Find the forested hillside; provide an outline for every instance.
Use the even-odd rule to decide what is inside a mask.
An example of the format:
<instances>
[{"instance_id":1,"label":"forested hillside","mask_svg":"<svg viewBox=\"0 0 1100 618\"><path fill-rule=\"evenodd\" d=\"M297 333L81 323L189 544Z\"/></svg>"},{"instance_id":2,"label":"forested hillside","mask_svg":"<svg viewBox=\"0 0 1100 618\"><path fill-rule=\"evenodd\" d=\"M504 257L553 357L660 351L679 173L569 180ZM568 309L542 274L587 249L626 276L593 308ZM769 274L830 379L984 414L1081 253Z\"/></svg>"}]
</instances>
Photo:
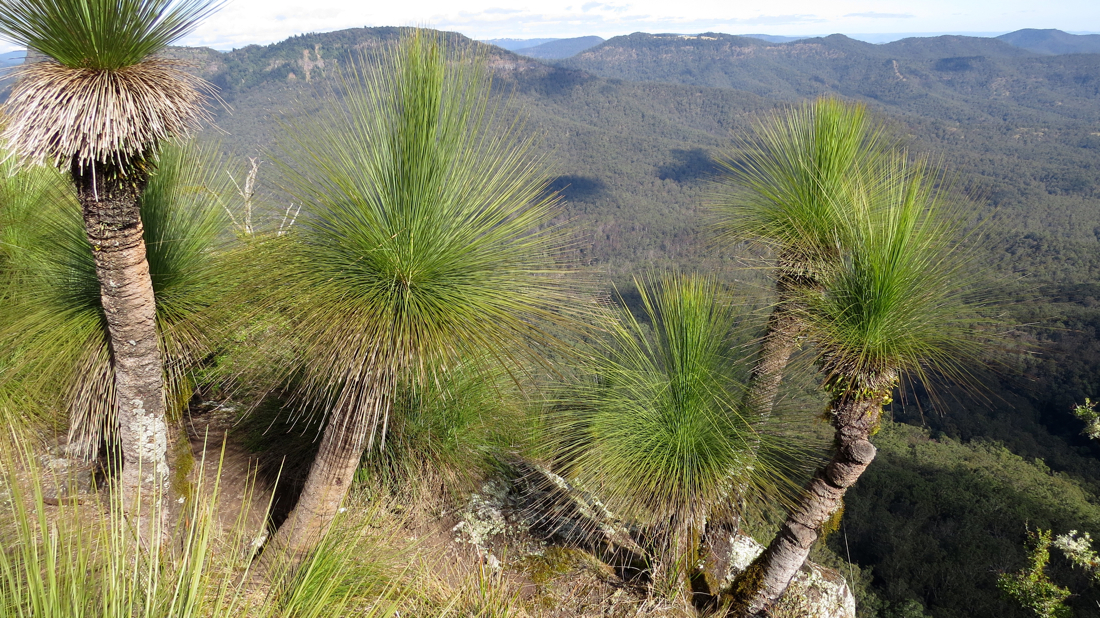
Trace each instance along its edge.
<instances>
[{"instance_id":1,"label":"forested hillside","mask_svg":"<svg viewBox=\"0 0 1100 618\"><path fill-rule=\"evenodd\" d=\"M997 573L1023 567L1025 525L1100 531L1100 450L1078 434L1081 425L1070 413L1071 404L1100 394L1100 117L1100 54L1040 55L994 39L943 37L870 45L840 35L782 43L720 34L690 36L636 34L612 39L553 66L496 48L488 50L497 88L524 109L558 175L552 186L565 197L563 216L574 225L580 259L626 289L630 275L659 266L714 269L751 285L766 262L740 247L712 247L702 216L703 206L713 196L714 156L730 152L756 119L780 106L825 94L863 101L890 124L894 135L915 152L931 154L953 176L959 193L970 195L983 240L979 263L1006 306L998 319L1007 335L1003 349L990 350L991 369L976 373L969 388L946 384L913 386L893 408L898 425L887 426L880 439L881 459L851 493L842 529L827 540L835 555L850 556L871 586L862 599L862 616L1027 616L1000 596L994 585ZM352 54L372 53L398 37L400 29L381 28L303 35L270 46L250 46L226 54L204 49L176 50L216 87L226 106L214 108L221 133L207 132L235 157L261 157L260 187L274 199L284 201L271 160L279 157L280 129L316 109L316 97L339 89L338 71ZM1064 564L1055 564L1055 575L1084 593L1072 601L1079 615L1098 615L1094 592Z\"/></svg>"},{"instance_id":2,"label":"forested hillside","mask_svg":"<svg viewBox=\"0 0 1100 618\"><path fill-rule=\"evenodd\" d=\"M514 51L528 57L543 59L558 59L571 57L604 41L601 37L593 36L571 38L556 40L529 47L522 48Z\"/></svg>"},{"instance_id":3,"label":"forested hillside","mask_svg":"<svg viewBox=\"0 0 1100 618\"><path fill-rule=\"evenodd\" d=\"M1013 45L1043 54L1092 53L1100 53L1100 35L1095 34L1083 35L1074 35L1055 29L1023 29L996 37Z\"/></svg>"}]
</instances>

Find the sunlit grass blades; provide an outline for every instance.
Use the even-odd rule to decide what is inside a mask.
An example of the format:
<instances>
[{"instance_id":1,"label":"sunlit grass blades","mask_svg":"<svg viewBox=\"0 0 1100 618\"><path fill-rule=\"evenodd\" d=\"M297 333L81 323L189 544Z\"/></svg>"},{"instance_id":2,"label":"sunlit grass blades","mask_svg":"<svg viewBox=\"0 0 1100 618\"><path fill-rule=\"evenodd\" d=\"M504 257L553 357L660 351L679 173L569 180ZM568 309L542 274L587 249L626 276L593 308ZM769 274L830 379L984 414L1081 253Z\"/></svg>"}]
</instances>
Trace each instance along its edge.
<instances>
[{"instance_id":1,"label":"sunlit grass blades","mask_svg":"<svg viewBox=\"0 0 1100 618\"><path fill-rule=\"evenodd\" d=\"M257 618L319 618L334 615L376 617L396 615L399 595L389 574L385 544L393 541L346 528L329 536L301 566L283 562L269 572L263 586L248 576L254 567L248 549L258 532L246 506L240 512L225 512L224 507L241 490L245 505L252 501L254 487L223 486L223 461L198 461L192 495L184 502L180 524L173 531L173 546L141 548L118 501L106 507L93 499L50 507L46 494L57 479L48 467L41 467L23 437L0 436L0 466L5 472L0 488L5 500L0 509L0 615L13 618L223 618L242 615Z\"/></svg>"},{"instance_id":2,"label":"sunlit grass blades","mask_svg":"<svg viewBox=\"0 0 1100 618\"><path fill-rule=\"evenodd\" d=\"M625 311L609 317L605 326L610 333L591 369L592 378L570 388L553 428L565 437L559 456L573 474L583 476L605 501L624 516L655 523L674 516L688 526L704 521L707 512L727 496L751 457L744 449L757 438L751 421L740 416L735 407L740 390L727 342L734 323L731 308L723 303L718 285L711 277L667 275L654 284L638 283L647 321L642 323Z\"/></svg>"},{"instance_id":3,"label":"sunlit grass blades","mask_svg":"<svg viewBox=\"0 0 1100 618\"><path fill-rule=\"evenodd\" d=\"M816 271L835 259L851 234L851 199L855 194L854 179L864 166L872 165L883 152L883 128L869 116L865 106L832 98L821 99L774 113L757 123L753 135L738 142L736 149L719 158L719 163L727 172L721 181L722 191L713 208L721 241L749 240L769 245L792 262L781 264L781 268L793 268L808 277L821 276Z\"/></svg>"},{"instance_id":4,"label":"sunlit grass blades","mask_svg":"<svg viewBox=\"0 0 1100 618\"><path fill-rule=\"evenodd\" d=\"M927 366L959 378L966 374L965 364L979 355L972 328L981 321L974 310L983 302L972 284L972 259L966 244L965 212L943 196L944 180L933 172L926 161L906 162L900 153L878 173L882 176L867 189L876 193L866 199L880 202L852 212L858 233L824 295L812 295L805 313L811 335L821 348L824 369L828 375L869 375L891 369L922 373Z\"/></svg>"}]
</instances>

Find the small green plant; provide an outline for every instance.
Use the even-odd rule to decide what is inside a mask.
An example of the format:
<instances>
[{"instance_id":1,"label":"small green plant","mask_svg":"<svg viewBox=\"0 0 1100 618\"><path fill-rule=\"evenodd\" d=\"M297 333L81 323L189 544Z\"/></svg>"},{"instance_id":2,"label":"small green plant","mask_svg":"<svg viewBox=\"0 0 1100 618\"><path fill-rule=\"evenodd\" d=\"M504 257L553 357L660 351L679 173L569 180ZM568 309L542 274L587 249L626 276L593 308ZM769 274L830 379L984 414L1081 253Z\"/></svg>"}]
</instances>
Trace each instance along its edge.
<instances>
[{"instance_id":1,"label":"small green plant","mask_svg":"<svg viewBox=\"0 0 1100 618\"><path fill-rule=\"evenodd\" d=\"M1065 556L1076 566L1086 571L1096 583L1100 583L1100 556L1093 550L1091 536L1087 532L1079 534L1076 530L1071 530L1069 533L1057 536L1052 542L1053 546L1062 551Z\"/></svg>"},{"instance_id":2,"label":"small green plant","mask_svg":"<svg viewBox=\"0 0 1100 618\"><path fill-rule=\"evenodd\" d=\"M1086 424L1083 434L1094 440L1100 440L1100 414L1096 410L1097 403L1086 397L1084 403L1075 405L1073 411L1076 416Z\"/></svg>"},{"instance_id":3,"label":"small green plant","mask_svg":"<svg viewBox=\"0 0 1100 618\"><path fill-rule=\"evenodd\" d=\"M707 522L736 517L740 499L769 492L784 482L784 470L777 462L790 451L768 434L759 417L747 414L741 406L743 388L737 378L742 369L734 352L741 317L715 276L668 274L637 283L645 317L639 319L625 311L608 315L603 325L609 334L591 357L586 380L565 386L549 422L560 471L599 496L613 513L642 527L651 562L653 587L674 596L683 589L700 562L701 539Z\"/></svg>"},{"instance_id":4,"label":"small green plant","mask_svg":"<svg viewBox=\"0 0 1100 618\"><path fill-rule=\"evenodd\" d=\"M375 487L381 485L400 492L416 491L425 483L441 483L444 489L456 492L473 489L499 463L503 456L519 451L530 445L534 422L530 417L523 394L513 378L503 368L480 368L488 363L458 362L447 368L433 371L434 380L406 381L395 385L390 421L382 449L368 449L357 474L360 480L371 478Z\"/></svg>"},{"instance_id":5,"label":"small green plant","mask_svg":"<svg viewBox=\"0 0 1100 618\"><path fill-rule=\"evenodd\" d=\"M998 577L997 586L1006 596L1024 608L1031 611L1039 618L1068 618L1071 614L1070 608L1063 603L1071 591L1058 586L1047 577L1045 569L1049 561L1049 549L1052 543L1052 533L1048 530L1029 531L1029 545L1028 566L1019 572L1002 574Z\"/></svg>"}]
</instances>

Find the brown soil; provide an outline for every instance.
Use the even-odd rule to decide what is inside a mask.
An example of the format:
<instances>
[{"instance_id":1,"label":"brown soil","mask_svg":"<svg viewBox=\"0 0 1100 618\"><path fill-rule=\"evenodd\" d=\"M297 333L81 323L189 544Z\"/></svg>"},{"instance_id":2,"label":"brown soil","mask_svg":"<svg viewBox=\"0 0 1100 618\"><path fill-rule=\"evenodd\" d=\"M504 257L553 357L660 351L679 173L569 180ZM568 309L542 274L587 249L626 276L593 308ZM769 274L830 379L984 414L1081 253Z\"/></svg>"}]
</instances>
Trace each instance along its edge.
<instances>
[{"instance_id":1,"label":"brown soil","mask_svg":"<svg viewBox=\"0 0 1100 618\"><path fill-rule=\"evenodd\" d=\"M230 531L243 522L248 541L261 543L266 536L268 524L268 509L274 488L263 475L258 475L259 456L249 451L234 435L233 430L239 416L233 408L210 402L194 406L185 423L188 438L195 464L189 479L199 491L198 499L211 500L216 494L217 517L223 531Z\"/></svg>"}]
</instances>

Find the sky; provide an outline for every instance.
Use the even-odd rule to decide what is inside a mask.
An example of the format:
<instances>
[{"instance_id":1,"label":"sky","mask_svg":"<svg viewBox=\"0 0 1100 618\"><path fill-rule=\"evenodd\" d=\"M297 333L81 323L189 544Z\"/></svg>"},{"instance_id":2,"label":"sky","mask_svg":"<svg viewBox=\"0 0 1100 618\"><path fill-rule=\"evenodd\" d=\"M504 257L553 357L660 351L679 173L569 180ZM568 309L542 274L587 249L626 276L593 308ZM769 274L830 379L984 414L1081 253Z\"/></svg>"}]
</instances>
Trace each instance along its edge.
<instances>
[{"instance_id":1,"label":"sky","mask_svg":"<svg viewBox=\"0 0 1100 618\"><path fill-rule=\"evenodd\" d=\"M637 32L694 34L709 31L739 34L805 35L891 33L898 39L905 34L969 33L991 36L1024 28L1055 28L1075 33L1100 32L1100 3L1096 0L832 0L722 0L462 0L458 2L441 0L232 0L180 43L226 50L248 45L274 43L295 34L368 26L422 26L459 32L475 39L514 38L562 38L589 35L609 37ZM15 48L0 41L0 52Z\"/></svg>"}]
</instances>

